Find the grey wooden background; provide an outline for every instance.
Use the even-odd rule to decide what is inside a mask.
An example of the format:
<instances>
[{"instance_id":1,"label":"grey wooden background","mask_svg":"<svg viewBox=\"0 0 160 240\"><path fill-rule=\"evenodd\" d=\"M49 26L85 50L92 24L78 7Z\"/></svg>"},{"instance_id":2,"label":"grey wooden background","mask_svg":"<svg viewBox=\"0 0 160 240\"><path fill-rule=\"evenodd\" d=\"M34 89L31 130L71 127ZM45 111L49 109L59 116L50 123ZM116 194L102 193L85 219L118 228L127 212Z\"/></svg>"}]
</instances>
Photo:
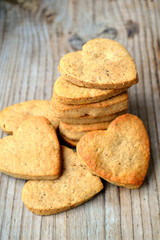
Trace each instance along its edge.
<instances>
[{"instance_id":1,"label":"grey wooden background","mask_svg":"<svg viewBox=\"0 0 160 240\"><path fill-rule=\"evenodd\" d=\"M36 216L26 209L21 200L21 191L25 181L12 178L1 173L0 178L0 240L11 239L35 240L39 239L70 240L117 240L121 239L128 240L147 240L160 240L160 150L159 146L160 138L160 84L159 80L160 68L160 1L156 0L88 0L77 0L71 1L67 0L47 1L42 1L36 13L19 8L20 7L0 0L0 109L21 101L35 99L51 99L53 83L58 76L58 62L65 53L80 49L82 44L91 38L102 37L114 39L124 44L135 59L139 75L140 83L130 89L130 105L129 112L137 115L143 120L149 134L151 145L151 156L148 174L145 182L139 190L130 190L104 182L105 190L84 205L66 212L52 216ZM6 136L1 131L0 137Z\"/></svg>"}]
</instances>

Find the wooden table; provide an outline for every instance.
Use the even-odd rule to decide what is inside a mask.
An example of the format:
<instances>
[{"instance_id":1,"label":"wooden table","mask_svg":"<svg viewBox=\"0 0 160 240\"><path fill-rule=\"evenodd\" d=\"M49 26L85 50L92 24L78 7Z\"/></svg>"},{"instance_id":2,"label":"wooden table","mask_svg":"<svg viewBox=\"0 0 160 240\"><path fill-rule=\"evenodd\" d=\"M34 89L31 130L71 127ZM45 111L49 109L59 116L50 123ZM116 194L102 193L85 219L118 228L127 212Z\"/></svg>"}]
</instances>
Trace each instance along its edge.
<instances>
[{"instance_id":1,"label":"wooden table","mask_svg":"<svg viewBox=\"0 0 160 240\"><path fill-rule=\"evenodd\" d=\"M160 0L107 0L78 0L70 1L65 0L49 1L43 1L37 12L27 11L9 3L0 2L0 109L12 104L31 99L50 99L52 95L52 87L59 74L57 69L60 58L66 53L80 49L82 44L91 38L100 37L115 39L124 45L135 59L139 75L139 84L130 89L130 103L129 112L138 115L143 121L148 131L151 143L151 154L149 170L145 182L139 190L130 190L112 185L104 181L105 190L88 202L77 208L52 216L37 216L28 211L21 201L21 191L25 181L12 178L1 173L0 180L0 240L10 239L35 240L39 239L46 240L50 239L59 240L63 239L72 240L107 240L111 239L138 240L160 240L160 153L159 149L160 135L160 84L159 80L160 42ZM6 135L0 132L1 139Z\"/></svg>"}]
</instances>

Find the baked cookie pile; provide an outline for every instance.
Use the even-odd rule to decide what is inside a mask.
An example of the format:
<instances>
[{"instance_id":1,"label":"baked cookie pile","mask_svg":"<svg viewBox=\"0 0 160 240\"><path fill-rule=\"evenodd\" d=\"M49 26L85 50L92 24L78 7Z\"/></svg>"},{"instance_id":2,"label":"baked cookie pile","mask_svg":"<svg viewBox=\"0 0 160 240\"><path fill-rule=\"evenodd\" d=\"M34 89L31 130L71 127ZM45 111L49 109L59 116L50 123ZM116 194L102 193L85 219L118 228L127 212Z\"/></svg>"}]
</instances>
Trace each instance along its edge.
<instances>
[{"instance_id":1,"label":"baked cookie pile","mask_svg":"<svg viewBox=\"0 0 160 240\"><path fill-rule=\"evenodd\" d=\"M42 116L32 116L33 111L32 107L36 110L33 106L37 105L37 102L32 101L27 103L23 103L4 109L0 114L0 127L3 121L3 129L13 133L13 135L5 137L0 140L0 171L12 177L29 180L24 186L22 193L22 199L27 208L34 213L42 215L49 215L61 212L77 206L85 202L101 191L103 189L103 185L99 177L93 176L86 166L86 164L80 159L78 159L77 153L70 149L64 146L60 146L56 131L51 122L46 118ZM7 121L7 113L9 111L9 116L16 116L18 124L15 123L15 121L11 124L12 119ZM28 110L28 115L24 121L25 113L24 106L26 106ZM18 107L17 113L16 111L16 107ZM12 112L12 108L16 112ZM8 110L10 109L12 113Z\"/></svg>"},{"instance_id":2,"label":"baked cookie pile","mask_svg":"<svg viewBox=\"0 0 160 240\"><path fill-rule=\"evenodd\" d=\"M65 142L72 146L76 146L81 137L86 133L95 130L100 130L107 129L111 121L117 117L125 113L128 107L128 94L127 89L138 82L138 78L135 64L133 59L125 48L119 43L115 41L107 39L95 39L88 42L83 46L82 51L74 52L67 54L60 60L59 67L60 76L55 83L53 91L53 96L51 100L51 106L60 122L59 127L60 136Z\"/></svg>"},{"instance_id":3,"label":"baked cookie pile","mask_svg":"<svg viewBox=\"0 0 160 240\"><path fill-rule=\"evenodd\" d=\"M130 114L125 114L128 107L128 96L127 89L138 82L136 68L133 60L125 48L120 44L114 41L105 39L94 39L85 44L82 51L65 55L60 62L59 69L61 76L57 80L54 86L53 96L51 102L42 100L34 100L16 104L3 109L0 113L0 127L7 133L12 134L11 136L7 136L0 140L0 171L13 177L29 180L25 185L22 191L22 199L27 208L34 213L42 215L47 215L59 213L84 203L102 190L103 186L100 177L113 184L131 189L140 187L144 180L148 170L150 152L148 135L142 122L138 117ZM77 153L65 146L61 146L57 135L58 127L61 137L68 144L72 146L77 145Z\"/></svg>"}]
</instances>

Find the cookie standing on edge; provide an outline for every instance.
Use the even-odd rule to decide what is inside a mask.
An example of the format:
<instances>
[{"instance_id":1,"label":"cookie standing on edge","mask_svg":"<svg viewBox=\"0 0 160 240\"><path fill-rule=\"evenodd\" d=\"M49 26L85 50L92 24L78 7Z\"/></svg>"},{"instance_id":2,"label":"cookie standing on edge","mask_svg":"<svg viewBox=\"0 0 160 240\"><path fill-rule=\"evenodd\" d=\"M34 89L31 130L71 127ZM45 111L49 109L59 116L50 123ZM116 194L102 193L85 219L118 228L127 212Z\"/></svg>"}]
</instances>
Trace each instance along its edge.
<instances>
[{"instance_id":1,"label":"cookie standing on edge","mask_svg":"<svg viewBox=\"0 0 160 240\"><path fill-rule=\"evenodd\" d=\"M65 104L73 104L71 105L78 104L84 104L98 102L105 100L106 100L123 92L127 90L126 88L122 89L105 90L99 89L90 88L80 87L66 80L65 79L65 78L61 76L56 81L54 85L54 96L58 102Z\"/></svg>"},{"instance_id":2,"label":"cookie standing on edge","mask_svg":"<svg viewBox=\"0 0 160 240\"><path fill-rule=\"evenodd\" d=\"M83 47L82 51L72 52L67 54L61 58L59 65L59 71L61 75L69 81L79 86L83 86L91 88L106 89L118 89L122 88L129 87L138 82L138 77L135 64L133 59L125 48L119 43L113 40L100 38L99 38L88 41Z\"/></svg>"},{"instance_id":3,"label":"cookie standing on edge","mask_svg":"<svg viewBox=\"0 0 160 240\"><path fill-rule=\"evenodd\" d=\"M149 163L150 151L149 143L149 139L145 128L143 123L137 116L129 114L125 114L113 120L107 130L95 131L86 134L82 137L77 145L77 152L79 157L84 160L88 167L97 175L103 178L109 182L119 186L123 186L127 188L137 188L141 186L146 176Z\"/></svg>"},{"instance_id":4,"label":"cookie standing on edge","mask_svg":"<svg viewBox=\"0 0 160 240\"><path fill-rule=\"evenodd\" d=\"M58 178L61 172L61 156L60 145L55 130L47 119L43 117L31 117L30 119L23 121L19 128L15 131L14 135L5 137L0 140L0 171L4 173L17 178L28 179L53 179Z\"/></svg>"},{"instance_id":5,"label":"cookie standing on edge","mask_svg":"<svg viewBox=\"0 0 160 240\"><path fill-rule=\"evenodd\" d=\"M62 150L63 166L62 174L57 180L51 181L28 181L23 188L22 193L22 199L27 208L32 212L36 214L43 215L49 215L59 213L78 206L87 201L103 189L103 185L99 177L92 175L88 170L85 164L80 160L78 160L77 154L72 150L66 147L62 146Z\"/></svg>"},{"instance_id":6,"label":"cookie standing on edge","mask_svg":"<svg viewBox=\"0 0 160 240\"><path fill-rule=\"evenodd\" d=\"M26 120L32 116L43 116L47 118L51 123L54 128L57 129L59 123L57 118L53 111L51 111L50 106L50 102L46 100L30 100L32 101L28 101L12 105L3 109L0 113L0 127L3 131L7 133L12 134L15 132L22 122L22 121Z\"/></svg>"}]
</instances>

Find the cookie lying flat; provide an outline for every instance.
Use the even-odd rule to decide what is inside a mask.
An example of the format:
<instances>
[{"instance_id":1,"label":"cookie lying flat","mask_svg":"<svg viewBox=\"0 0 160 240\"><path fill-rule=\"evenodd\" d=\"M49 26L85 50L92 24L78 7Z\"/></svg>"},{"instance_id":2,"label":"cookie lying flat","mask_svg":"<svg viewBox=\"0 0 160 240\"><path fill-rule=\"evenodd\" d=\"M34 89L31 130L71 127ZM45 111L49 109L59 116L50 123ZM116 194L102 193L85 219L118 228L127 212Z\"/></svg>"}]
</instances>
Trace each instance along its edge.
<instances>
[{"instance_id":1,"label":"cookie lying flat","mask_svg":"<svg viewBox=\"0 0 160 240\"><path fill-rule=\"evenodd\" d=\"M17 178L28 179L54 179L60 176L61 164L60 147L58 139L55 130L47 119L43 117L31 117L30 119L23 121L19 128L15 132L13 136L8 136L0 140L0 171L4 173Z\"/></svg>"},{"instance_id":2,"label":"cookie lying flat","mask_svg":"<svg viewBox=\"0 0 160 240\"><path fill-rule=\"evenodd\" d=\"M12 134L13 133L14 133L21 123L23 121L31 117L32 116L43 116L47 118L51 123L56 130L58 127L58 122L57 118L54 113L50 108L50 102L45 100L30 100L32 101L28 101L12 105L4 109L0 112L0 127L4 132Z\"/></svg>"},{"instance_id":3,"label":"cookie lying flat","mask_svg":"<svg viewBox=\"0 0 160 240\"><path fill-rule=\"evenodd\" d=\"M60 133L59 132L59 136L62 141L62 143L65 143L63 144L69 147L75 148L77 146L78 140L75 140L69 139Z\"/></svg>"},{"instance_id":4,"label":"cookie lying flat","mask_svg":"<svg viewBox=\"0 0 160 240\"><path fill-rule=\"evenodd\" d=\"M75 118L67 118L61 117L63 118L58 118L60 122L61 121L62 121L69 124L80 125L80 124L82 125L91 124L103 122L110 121L121 115L126 113L127 109L124 109L126 110L117 113L100 117L87 116Z\"/></svg>"},{"instance_id":5,"label":"cookie lying flat","mask_svg":"<svg viewBox=\"0 0 160 240\"><path fill-rule=\"evenodd\" d=\"M85 134L90 131L99 130L106 130L111 122L109 121L105 122L99 123L84 125L78 125L68 124L64 122L60 122L59 126L59 130L60 134L61 134L67 138L70 139L74 140L79 141L80 138Z\"/></svg>"},{"instance_id":6,"label":"cookie lying flat","mask_svg":"<svg viewBox=\"0 0 160 240\"><path fill-rule=\"evenodd\" d=\"M80 158L84 160L88 167L99 176L112 183L119 186L123 186L129 188L137 188L141 186L146 176L149 163L150 150L149 145L149 141L148 136L142 121L136 116L129 114L125 114L113 120L107 130L103 131L95 131L88 133L82 137L77 145L77 151Z\"/></svg>"},{"instance_id":7,"label":"cookie lying flat","mask_svg":"<svg viewBox=\"0 0 160 240\"><path fill-rule=\"evenodd\" d=\"M96 103L85 104L79 105L68 105L60 103L58 103L54 97L54 95L51 100L51 105L54 111L57 116L57 118L61 117L62 118L76 118L86 116L93 116L93 117L109 115L125 110L127 107L128 109L128 93L126 92L123 93L107 100Z\"/></svg>"},{"instance_id":8,"label":"cookie lying flat","mask_svg":"<svg viewBox=\"0 0 160 240\"><path fill-rule=\"evenodd\" d=\"M125 89L121 89L115 90L117 89L109 90L96 89L81 87L77 86L66 80L62 77L59 77L56 81L54 87L54 94L57 101L64 104L84 104L88 103L99 102L108 99L121 93L127 90Z\"/></svg>"},{"instance_id":9,"label":"cookie lying flat","mask_svg":"<svg viewBox=\"0 0 160 240\"><path fill-rule=\"evenodd\" d=\"M77 206L87 201L103 189L103 185L101 181L97 176L93 176L88 170L83 162L78 160L77 154L72 150L66 147L62 146L63 168L62 175L57 180L51 181L28 181L25 185L22 191L22 199L27 208L35 214L46 215L56 214Z\"/></svg>"},{"instance_id":10,"label":"cookie lying flat","mask_svg":"<svg viewBox=\"0 0 160 240\"><path fill-rule=\"evenodd\" d=\"M138 82L138 78L135 64L133 58L129 54L127 50L119 43L115 41L108 39L103 39L99 38L91 40L84 45L81 51L69 53L62 57L59 64L59 71L63 77L64 77L69 81L79 86L83 86L91 88L108 89L117 89L121 88L128 87Z\"/></svg>"}]
</instances>

